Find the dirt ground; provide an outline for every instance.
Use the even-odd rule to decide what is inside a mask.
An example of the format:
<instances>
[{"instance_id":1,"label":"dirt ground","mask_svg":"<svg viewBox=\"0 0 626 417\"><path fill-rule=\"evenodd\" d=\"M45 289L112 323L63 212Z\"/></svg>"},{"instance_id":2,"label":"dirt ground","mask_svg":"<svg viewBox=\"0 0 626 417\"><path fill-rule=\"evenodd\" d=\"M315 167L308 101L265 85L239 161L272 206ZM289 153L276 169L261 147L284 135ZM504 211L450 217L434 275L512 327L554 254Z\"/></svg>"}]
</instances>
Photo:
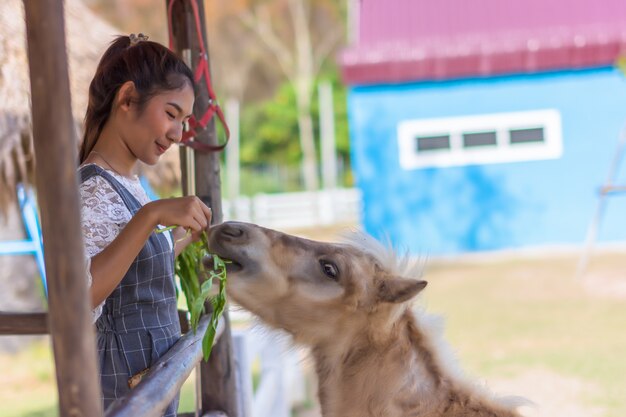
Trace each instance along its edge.
<instances>
[{"instance_id":1,"label":"dirt ground","mask_svg":"<svg viewBox=\"0 0 626 417\"><path fill-rule=\"evenodd\" d=\"M489 385L493 391L499 393L520 395L534 402L536 406L526 406L521 408L524 417L553 417L557 416L578 417L600 417L604 415L604 410L597 408L591 408L581 403L580 398L599 388L591 386L583 381L573 378L567 378L553 372L542 369L535 369L527 371L512 379L499 379L490 381Z\"/></svg>"}]
</instances>

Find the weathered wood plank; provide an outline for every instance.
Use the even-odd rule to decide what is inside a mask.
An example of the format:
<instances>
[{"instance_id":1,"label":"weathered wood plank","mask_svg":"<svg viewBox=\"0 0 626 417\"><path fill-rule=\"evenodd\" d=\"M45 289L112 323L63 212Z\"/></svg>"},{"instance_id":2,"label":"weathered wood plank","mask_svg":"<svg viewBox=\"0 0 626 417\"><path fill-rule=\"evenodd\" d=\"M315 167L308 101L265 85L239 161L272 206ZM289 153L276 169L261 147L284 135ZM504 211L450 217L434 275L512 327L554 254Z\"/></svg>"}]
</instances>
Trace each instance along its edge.
<instances>
[{"instance_id":1,"label":"weathered wood plank","mask_svg":"<svg viewBox=\"0 0 626 417\"><path fill-rule=\"evenodd\" d=\"M189 332L185 335L163 356L157 362L143 378L141 382L131 391L129 395L113 403L106 411L105 417L157 417L162 416L164 411L174 398L191 372L202 357L202 340L211 317L208 315L201 318L196 334ZM223 320L220 320L217 331L216 341L222 336L225 326Z\"/></svg>"},{"instance_id":2,"label":"weathered wood plank","mask_svg":"<svg viewBox=\"0 0 626 417\"><path fill-rule=\"evenodd\" d=\"M48 316L46 312L32 313L22 313L0 312L0 335L30 335L45 334L49 333L48 324Z\"/></svg>"},{"instance_id":3,"label":"weathered wood plank","mask_svg":"<svg viewBox=\"0 0 626 417\"><path fill-rule=\"evenodd\" d=\"M78 198L77 163L77 149L71 107L62 0L24 0L32 101L32 118L36 167L37 195L40 208L45 261L49 295L49 322L55 359L60 415L78 417L102 417L102 407L96 360L95 338L91 318L87 284Z\"/></svg>"}]
</instances>

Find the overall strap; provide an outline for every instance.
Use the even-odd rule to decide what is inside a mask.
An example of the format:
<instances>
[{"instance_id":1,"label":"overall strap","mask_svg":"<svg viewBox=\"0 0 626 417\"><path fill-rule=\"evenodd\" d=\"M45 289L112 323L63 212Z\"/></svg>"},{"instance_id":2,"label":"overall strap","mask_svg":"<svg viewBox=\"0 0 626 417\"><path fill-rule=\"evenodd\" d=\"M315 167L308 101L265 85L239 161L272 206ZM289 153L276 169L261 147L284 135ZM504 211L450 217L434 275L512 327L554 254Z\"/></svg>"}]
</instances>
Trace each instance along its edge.
<instances>
[{"instance_id":1,"label":"overall strap","mask_svg":"<svg viewBox=\"0 0 626 417\"><path fill-rule=\"evenodd\" d=\"M133 216L142 207L141 203L111 174L101 167L95 164L89 164L84 166L79 169L80 183L82 183L94 176L100 176L109 182L111 186L119 195Z\"/></svg>"}]
</instances>

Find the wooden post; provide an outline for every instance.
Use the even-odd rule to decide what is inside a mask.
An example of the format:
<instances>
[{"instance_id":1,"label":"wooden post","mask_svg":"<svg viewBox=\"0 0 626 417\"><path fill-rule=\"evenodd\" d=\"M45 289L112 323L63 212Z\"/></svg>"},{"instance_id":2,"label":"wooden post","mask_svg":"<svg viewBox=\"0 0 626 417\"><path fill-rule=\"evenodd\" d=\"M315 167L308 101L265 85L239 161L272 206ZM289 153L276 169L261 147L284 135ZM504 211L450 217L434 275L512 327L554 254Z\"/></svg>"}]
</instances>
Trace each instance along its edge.
<instances>
[{"instance_id":1,"label":"wooden post","mask_svg":"<svg viewBox=\"0 0 626 417\"><path fill-rule=\"evenodd\" d=\"M209 362L201 362L200 378L201 382L201 414L213 411L223 411L230 417L236 417L240 415L237 405L235 365L233 356L232 341L229 316L227 307L224 313L225 330L222 336L213 348ZM212 220L213 224L221 223L223 218L221 200L219 153L203 153L195 152L195 179L196 195L212 209L213 216ZM191 49L193 69L195 72L199 47L193 11L188 1L177 1L173 10L172 30L175 38L175 47L179 54L186 49ZM196 100L194 106L194 116L199 119L205 112L209 103L209 99L205 84L206 80L202 79L196 86ZM195 137L196 141L216 145L217 141L215 126L215 118L213 118L205 130ZM204 14L204 0L197 0L201 24L201 34L208 55L208 50ZM171 1L167 0L166 5Z\"/></svg>"},{"instance_id":2,"label":"wooden post","mask_svg":"<svg viewBox=\"0 0 626 417\"><path fill-rule=\"evenodd\" d=\"M64 25L63 0L24 0L25 9L32 102L32 119L36 165L37 194L41 215L46 271L49 287L49 322L55 359L60 415L76 417L100 417L103 413L96 360L95 337L92 324L85 272L85 263L78 198L76 138L72 119Z\"/></svg>"}]
</instances>

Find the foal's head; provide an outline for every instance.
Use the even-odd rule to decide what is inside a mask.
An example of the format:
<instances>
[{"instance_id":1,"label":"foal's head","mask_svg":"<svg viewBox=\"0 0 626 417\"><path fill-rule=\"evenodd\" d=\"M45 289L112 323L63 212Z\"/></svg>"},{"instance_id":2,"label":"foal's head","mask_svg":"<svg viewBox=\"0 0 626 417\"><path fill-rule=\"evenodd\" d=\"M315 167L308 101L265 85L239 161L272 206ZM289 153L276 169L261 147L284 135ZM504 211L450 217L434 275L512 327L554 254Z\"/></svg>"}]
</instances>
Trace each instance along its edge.
<instances>
[{"instance_id":1,"label":"foal's head","mask_svg":"<svg viewBox=\"0 0 626 417\"><path fill-rule=\"evenodd\" d=\"M289 235L247 223L227 222L211 228L209 239L210 251L232 262L227 265L228 279L227 291L232 299L270 324L288 331L305 343L315 343L336 336L337 332L365 330L363 326L393 318L394 312L402 310L402 305L413 297L427 285L424 281L399 276L396 267L387 260L389 253L372 239L363 234L355 235L349 243L338 244L317 242Z\"/></svg>"}]
</instances>

